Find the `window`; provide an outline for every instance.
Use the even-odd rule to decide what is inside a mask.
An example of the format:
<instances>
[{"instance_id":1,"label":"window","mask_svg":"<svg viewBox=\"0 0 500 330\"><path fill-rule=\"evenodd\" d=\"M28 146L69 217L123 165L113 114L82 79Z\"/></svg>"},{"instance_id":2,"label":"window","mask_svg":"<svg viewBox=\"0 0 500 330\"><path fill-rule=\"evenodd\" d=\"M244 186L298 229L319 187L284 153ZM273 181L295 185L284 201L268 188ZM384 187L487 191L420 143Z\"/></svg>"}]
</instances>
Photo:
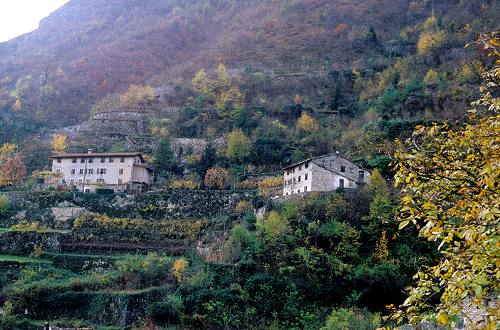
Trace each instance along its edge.
<instances>
[{"instance_id":1,"label":"window","mask_svg":"<svg viewBox=\"0 0 500 330\"><path fill-rule=\"evenodd\" d=\"M114 159L113 161L113 158L110 157L109 160L110 163L113 163Z\"/></svg>"},{"instance_id":2,"label":"window","mask_svg":"<svg viewBox=\"0 0 500 330\"><path fill-rule=\"evenodd\" d=\"M302 164L301 166L300 164L298 169L299 171L302 170Z\"/></svg>"},{"instance_id":3,"label":"window","mask_svg":"<svg viewBox=\"0 0 500 330\"><path fill-rule=\"evenodd\" d=\"M120 179L118 179L118 183L120 186L123 182L123 181L120 177Z\"/></svg>"},{"instance_id":4,"label":"window","mask_svg":"<svg viewBox=\"0 0 500 330\"><path fill-rule=\"evenodd\" d=\"M97 183L99 183L103 184L104 183L104 179L97 179L97 181L96 179Z\"/></svg>"},{"instance_id":5,"label":"window","mask_svg":"<svg viewBox=\"0 0 500 330\"><path fill-rule=\"evenodd\" d=\"M301 182L301 176L298 177L298 182Z\"/></svg>"},{"instance_id":6,"label":"window","mask_svg":"<svg viewBox=\"0 0 500 330\"><path fill-rule=\"evenodd\" d=\"M341 166L341 172L344 173L345 171L345 166Z\"/></svg>"},{"instance_id":7,"label":"window","mask_svg":"<svg viewBox=\"0 0 500 330\"><path fill-rule=\"evenodd\" d=\"M83 179L78 179L79 184L80 183L83 183Z\"/></svg>"},{"instance_id":8,"label":"window","mask_svg":"<svg viewBox=\"0 0 500 330\"><path fill-rule=\"evenodd\" d=\"M92 174L91 175L94 173L93 169L88 169L88 174Z\"/></svg>"},{"instance_id":9,"label":"window","mask_svg":"<svg viewBox=\"0 0 500 330\"><path fill-rule=\"evenodd\" d=\"M88 162L91 163L93 163L93 158L89 158Z\"/></svg>"},{"instance_id":10,"label":"window","mask_svg":"<svg viewBox=\"0 0 500 330\"><path fill-rule=\"evenodd\" d=\"M284 185L286 188L287 184L287 181L285 179L284 181Z\"/></svg>"},{"instance_id":11,"label":"window","mask_svg":"<svg viewBox=\"0 0 500 330\"><path fill-rule=\"evenodd\" d=\"M80 169L79 174L82 174L80 175L84 174L84 169Z\"/></svg>"},{"instance_id":12,"label":"window","mask_svg":"<svg viewBox=\"0 0 500 330\"><path fill-rule=\"evenodd\" d=\"M89 188L85 188L85 192L84 190L85 193L90 193L90 189Z\"/></svg>"},{"instance_id":13,"label":"window","mask_svg":"<svg viewBox=\"0 0 500 330\"><path fill-rule=\"evenodd\" d=\"M105 157L101 157L101 163L105 163Z\"/></svg>"},{"instance_id":14,"label":"window","mask_svg":"<svg viewBox=\"0 0 500 330\"><path fill-rule=\"evenodd\" d=\"M308 168L309 166L309 162L306 162L305 164L305 168Z\"/></svg>"},{"instance_id":15,"label":"window","mask_svg":"<svg viewBox=\"0 0 500 330\"><path fill-rule=\"evenodd\" d=\"M123 169L119 169L119 173L121 176L124 172L124 170Z\"/></svg>"},{"instance_id":16,"label":"window","mask_svg":"<svg viewBox=\"0 0 500 330\"><path fill-rule=\"evenodd\" d=\"M287 170L287 175L290 175L291 173L291 171L289 170Z\"/></svg>"},{"instance_id":17,"label":"window","mask_svg":"<svg viewBox=\"0 0 500 330\"><path fill-rule=\"evenodd\" d=\"M86 179L86 183L89 184L91 183L91 179Z\"/></svg>"},{"instance_id":18,"label":"window","mask_svg":"<svg viewBox=\"0 0 500 330\"><path fill-rule=\"evenodd\" d=\"M70 180L70 185L73 186L74 185L74 181L75 181L72 177Z\"/></svg>"},{"instance_id":19,"label":"window","mask_svg":"<svg viewBox=\"0 0 500 330\"><path fill-rule=\"evenodd\" d=\"M296 178L293 178L293 182L295 185L296 182Z\"/></svg>"},{"instance_id":20,"label":"window","mask_svg":"<svg viewBox=\"0 0 500 330\"><path fill-rule=\"evenodd\" d=\"M56 170L56 173L60 173L61 171L60 167L59 169L58 167Z\"/></svg>"},{"instance_id":21,"label":"window","mask_svg":"<svg viewBox=\"0 0 500 330\"><path fill-rule=\"evenodd\" d=\"M304 188L304 192L307 192L308 187L306 185Z\"/></svg>"},{"instance_id":22,"label":"window","mask_svg":"<svg viewBox=\"0 0 500 330\"><path fill-rule=\"evenodd\" d=\"M72 163L77 163L77 158L73 158L72 161Z\"/></svg>"},{"instance_id":23,"label":"window","mask_svg":"<svg viewBox=\"0 0 500 330\"><path fill-rule=\"evenodd\" d=\"M64 178L60 181L64 184L66 183L66 179Z\"/></svg>"},{"instance_id":24,"label":"window","mask_svg":"<svg viewBox=\"0 0 500 330\"><path fill-rule=\"evenodd\" d=\"M121 163L124 163L125 159L124 157L121 157L120 160Z\"/></svg>"},{"instance_id":25,"label":"window","mask_svg":"<svg viewBox=\"0 0 500 330\"><path fill-rule=\"evenodd\" d=\"M305 174L305 179L303 180L307 181L308 179L308 173Z\"/></svg>"},{"instance_id":26,"label":"window","mask_svg":"<svg viewBox=\"0 0 500 330\"><path fill-rule=\"evenodd\" d=\"M339 186L340 188L344 188L344 179L339 179Z\"/></svg>"},{"instance_id":27,"label":"window","mask_svg":"<svg viewBox=\"0 0 500 330\"><path fill-rule=\"evenodd\" d=\"M348 186L352 188L354 187L354 182L352 180L348 180Z\"/></svg>"},{"instance_id":28,"label":"window","mask_svg":"<svg viewBox=\"0 0 500 330\"><path fill-rule=\"evenodd\" d=\"M57 163L61 163L61 158L57 158Z\"/></svg>"},{"instance_id":29,"label":"window","mask_svg":"<svg viewBox=\"0 0 500 330\"><path fill-rule=\"evenodd\" d=\"M83 157L81 160L80 158L80 163L85 163L85 159Z\"/></svg>"},{"instance_id":30,"label":"window","mask_svg":"<svg viewBox=\"0 0 500 330\"><path fill-rule=\"evenodd\" d=\"M100 169L100 174L106 174L106 169Z\"/></svg>"},{"instance_id":31,"label":"window","mask_svg":"<svg viewBox=\"0 0 500 330\"><path fill-rule=\"evenodd\" d=\"M71 174L75 174L76 173L76 169L71 169Z\"/></svg>"},{"instance_id":32,"label":"window","mask_svg":"<svg viewBox=\"0 0 500 330\"><path fill-rule=\"evenodd\" d=\"M364 181L364 174L365 174L363 170L359 170L359 180Z\"/></svg>"},{"instance_id":33,"label":"window","mask_svg":"<svg viewBox=\"0 0 500 330\"><path fill-rule=\"evenodd\" d=\"M300 194L300 189L296 192L299 194Z\"/></svg>"}]
</instances>

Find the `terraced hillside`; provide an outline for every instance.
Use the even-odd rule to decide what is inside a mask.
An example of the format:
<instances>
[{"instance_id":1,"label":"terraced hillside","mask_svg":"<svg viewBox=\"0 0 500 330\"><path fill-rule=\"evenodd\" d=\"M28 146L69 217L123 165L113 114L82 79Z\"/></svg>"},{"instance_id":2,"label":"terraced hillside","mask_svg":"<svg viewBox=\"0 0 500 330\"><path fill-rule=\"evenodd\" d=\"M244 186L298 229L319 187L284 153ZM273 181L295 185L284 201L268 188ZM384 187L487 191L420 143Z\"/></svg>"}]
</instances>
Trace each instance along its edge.
<instances>
[{"instance_id":1,"label":"terraced hillside","mask_svg":"<svg viewBox=\"0 0 500 330\"><path fill-rule=\"evenodd\" d=\"M240 215L234 208L243 201L249 202L253 195L249 192L210 192L170 191L134 196L120 195L104 196L67 193L43 192L31 194L15 193L8 195L10 209L2 218L0 232L0 303L8 302L4 309L27 310L29 315L17 320L16 326L23 328L35 328L43 320L52 320L52 324L65 326L84 325L125 327L143 320L148 314L148 308L153 302L165 300L175 289L180 275L173 270L175 264L183 263L187 258L204 260L218 254L218 249L227 238L229 232Z\"/></svg>"}]
</instances>

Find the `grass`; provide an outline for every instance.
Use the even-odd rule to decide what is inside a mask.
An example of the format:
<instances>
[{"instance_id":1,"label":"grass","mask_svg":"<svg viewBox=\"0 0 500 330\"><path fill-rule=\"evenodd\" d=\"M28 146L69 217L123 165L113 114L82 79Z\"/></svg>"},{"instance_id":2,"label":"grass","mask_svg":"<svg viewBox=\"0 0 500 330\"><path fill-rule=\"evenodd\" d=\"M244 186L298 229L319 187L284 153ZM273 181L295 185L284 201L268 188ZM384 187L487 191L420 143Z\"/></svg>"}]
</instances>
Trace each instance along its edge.
<instances>
[{"instance_id":1,"label":"grass","mask_svg":"<svg viewBox=\"0 0 500 330\"><path fill-rule=\"evenodd\" d=\"M45 228L40 232L53 233L63 233L61 234L71 233L71 230L69 229L57 229L49 228ZM19 229L11 228L0 227L0 233L7 232L32 232L29 230Z\"/></svg>"},{"instance_id":2,"label":"grass","mask_svg":"<svg viewBox=\"0 0 500 330\"><path fill-rule=\"evenodd\" d=\"M47 259L39 258L34 258L21 256L7 255L0 255L0 261L11 261L21 263L51 263L51 260Z\"/></svg>"},{"instance_id":3,"label":"grass","mask_svg":"<svg viewBox=\"0 0 500 330\"><path fill-rule=\"evenodd\" d=\"M90 254L68 253L46 253L46 255L50 257L61 256L85 257L100 258L104 258L116 260L122 260L129 259L133 257L137 257L140 258L145 257L145 255L125 254L112 254L108 255Z\"/></svg>"}]
</instances>

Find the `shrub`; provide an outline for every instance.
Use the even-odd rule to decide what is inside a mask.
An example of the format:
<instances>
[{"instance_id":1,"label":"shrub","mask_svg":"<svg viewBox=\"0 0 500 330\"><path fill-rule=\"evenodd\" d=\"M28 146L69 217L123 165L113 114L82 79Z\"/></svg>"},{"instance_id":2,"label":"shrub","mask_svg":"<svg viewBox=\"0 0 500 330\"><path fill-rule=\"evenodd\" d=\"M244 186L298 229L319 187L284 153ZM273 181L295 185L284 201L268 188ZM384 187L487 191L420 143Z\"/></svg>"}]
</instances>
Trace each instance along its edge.
<instances>
[{"instance_id":1,"label":"shrub","mask_svg":"<svg viewBox=\"0 0 500 330\"><path fill-rule=\"evenodd\" d=\"M181 282L184 278L185 273L188 263L186 259L184 258L180 258L175 261L172 267L172 272L178 282Z\"/></svg>"},{"instance_id":2,"label":"shrub","mask_svg":"<svg viewBox=\"0 0 500 330\"><path fill-rule=\"evenodd\" d=\"M177 189L194 190L198 190L200 187L200 183L195 181L191 179L178 179L176 180L172 180L169 185L170 190L171 189Z\"/></svg>"},{"instance_id":3,"label":"shrub","mask_svg":"<svg viewBox=\"0 0 500 330\"><path fill-rule=\"evenodd\" d=\"M275 211L271 211L268 216L263 219L259 219L257 222L257 228L263 231L265 237L269 240L273 240L287 231L288 227L288 220Z\"/></svg>"},{"instance_id":4,"label":"shrub","mask_svg":"<svg viewBox=\"0 0 500 330\"><path fill-rule=\"evenodd\" d=\"M178 324L180 320L180 312L183 307L183 302L181 297L177 295L169 295L166 301L160 302L156 302L151 305L148 310L150 318L157 324L161 325L172 324Z\"/></svg>"},{"instance_id":5,"label":"shrub","mask_svg":"<svg viewBox=\"0 0 500 330\"><path fill-rule=\"evenodd\" d=\"M276 177L272 177L266 178L260 181L259 184L259 191L263 196L268 197L274 194L283 187L283 179L280 175Z\"/></svg>"},{"instance_id":6,"label":"shrub","mask_svg":"<svg viewBox=\"0 0 500 330\"><path fill-rule=\"evenodd\" d=\"M252 206L250 202L245 200L239 201L235 208L235 211L239 213L244 213L252 209Z\"/></svg>"},{"instance_id":7,"label":"shrub","mask_svg":"<svg viewBox=\"0 0 500 330\"><path fill-rule=\"evenodd\" d=\"M0 195L0 217L4 217L6 215L9 208L10 207L8 198L7 197L2 195L1 197Z\"/></svg>"},{"instance_id":8,"label":"shrub","mask_svg":"<svg viewBox=\"0 0 500 330\"><path fill-rule=\"evenodd\" d=\"M381 317L377 314L373 314L366 310L356 310L350 309L340 308L333 311L328 318L325 327L322 328L322 330L371 330L377 328L381 323Z\"/></svg>"}]
</instances>

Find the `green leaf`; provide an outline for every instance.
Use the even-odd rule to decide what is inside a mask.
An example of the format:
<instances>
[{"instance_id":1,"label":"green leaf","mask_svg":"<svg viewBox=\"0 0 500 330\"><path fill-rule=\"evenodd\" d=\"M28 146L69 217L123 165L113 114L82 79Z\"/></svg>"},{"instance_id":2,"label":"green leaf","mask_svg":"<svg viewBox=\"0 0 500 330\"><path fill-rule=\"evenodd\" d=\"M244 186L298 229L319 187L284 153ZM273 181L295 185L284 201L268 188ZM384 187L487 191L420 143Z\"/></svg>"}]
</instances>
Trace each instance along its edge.
<instances>
[{"instance_id":1,"label":"green leaf","mask_svg":"<svg viewBox=\"0 0 500 330\"><path fill-rule=\"evenodd\" d=\"M407 226L409 223L409 221L407 220L400 222L398 229L400 230Z\"/></svg>"}]
</instances>

